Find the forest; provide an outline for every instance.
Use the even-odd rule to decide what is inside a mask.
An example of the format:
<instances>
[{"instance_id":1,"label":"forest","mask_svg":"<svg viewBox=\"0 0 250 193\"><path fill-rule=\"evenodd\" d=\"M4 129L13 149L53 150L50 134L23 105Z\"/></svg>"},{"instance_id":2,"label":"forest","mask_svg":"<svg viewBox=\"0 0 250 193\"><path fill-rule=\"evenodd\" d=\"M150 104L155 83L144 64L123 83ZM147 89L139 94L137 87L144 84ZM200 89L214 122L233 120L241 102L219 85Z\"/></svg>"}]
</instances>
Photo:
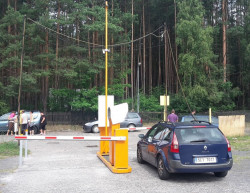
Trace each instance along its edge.
<instances>
[{"instance_id":1,"label":"forest","mask_svg":"<svg viewBox=\"0 0 250 193\"><path fill-rule=\"evenodd\" d=\"M202 112L207 111L209 107L216 111L228 111L242 109L250 109L250 13L250 0L107 0L43 0L1 0L0 6L0 114L13 110L17 110L19 100L22 109L50 112L87 111L97 112L98 95L105 95L105 55L103 51L105 47L105 3L108 3L108 95L114 95L116 104L127 102L131 111L138 109L145 112L162 111L160 104L160 95L170 95L170 105L168 109L174 108L177 112L188 112L192 109Z\"/></svg>"}]
</instances>

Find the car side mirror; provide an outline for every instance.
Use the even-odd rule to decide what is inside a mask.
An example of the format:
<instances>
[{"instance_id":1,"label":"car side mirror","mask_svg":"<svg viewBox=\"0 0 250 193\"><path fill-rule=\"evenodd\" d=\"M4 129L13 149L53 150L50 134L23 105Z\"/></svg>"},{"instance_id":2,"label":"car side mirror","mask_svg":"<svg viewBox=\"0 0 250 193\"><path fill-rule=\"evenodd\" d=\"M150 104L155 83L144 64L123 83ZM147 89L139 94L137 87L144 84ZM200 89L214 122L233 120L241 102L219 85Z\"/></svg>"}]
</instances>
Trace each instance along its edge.
<instances>
[{"instance_id":1,"label":"car side mirror","mask_svg":"<svg viewBox=\"0 0 250 193\"><path fill-rule=\"evenodd\" d=\"M138 137L142 139L142 137L143 139L145 135L143 134L139 134Z\"/></svg>"},{"instance_id":2,"label":"car side mirror","mask_svg":"<svg viewBox=\"0 0 250 193\"><path fill-rule=\"evenodd\" d=\"M148 139L148 143L149 141L151 144L152 140L152 137L149 137Z\"/></svg>"}]
</instances>

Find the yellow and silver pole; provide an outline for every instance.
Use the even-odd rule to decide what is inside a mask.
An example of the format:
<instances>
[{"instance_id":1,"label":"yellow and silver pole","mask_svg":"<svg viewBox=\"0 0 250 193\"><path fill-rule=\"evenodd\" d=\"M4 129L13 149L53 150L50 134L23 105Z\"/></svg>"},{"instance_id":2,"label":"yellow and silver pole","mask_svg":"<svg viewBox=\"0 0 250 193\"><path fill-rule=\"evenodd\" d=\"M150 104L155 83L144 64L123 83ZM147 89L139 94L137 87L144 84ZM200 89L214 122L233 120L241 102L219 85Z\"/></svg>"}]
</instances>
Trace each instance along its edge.
<instances>
[{"instance_id":1,"label":"yellow and silver pole","mask_svg":"<svg viewBox=\"0 0 250 193\"><path fill-rule=\"evenodd\" d=\"M108 106L107 102L108 90L108 0L106 0L105 3L105 133L106 137L108 135L107 126L107 120L108 108L107 110Z\"/></svg>"}]
</instances>

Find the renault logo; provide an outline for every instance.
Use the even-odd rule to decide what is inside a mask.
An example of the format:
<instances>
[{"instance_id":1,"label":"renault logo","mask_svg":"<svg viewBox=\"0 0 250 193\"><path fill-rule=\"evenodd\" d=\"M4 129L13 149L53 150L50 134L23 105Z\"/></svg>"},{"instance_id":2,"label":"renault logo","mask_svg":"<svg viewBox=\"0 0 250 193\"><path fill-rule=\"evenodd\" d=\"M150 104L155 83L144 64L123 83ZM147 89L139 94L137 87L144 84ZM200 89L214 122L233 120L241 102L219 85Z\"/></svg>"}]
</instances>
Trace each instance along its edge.
<instances>
[{"instance_id":1,"label":"renault logo","mask_svg":"<svg viewBox=\"0 0 250 193\"><path fill-rule=\"evenodd\" d=\"M204 150L206 151L207 150L207 146L204 146Z\"/></svg>"}]
</instances>

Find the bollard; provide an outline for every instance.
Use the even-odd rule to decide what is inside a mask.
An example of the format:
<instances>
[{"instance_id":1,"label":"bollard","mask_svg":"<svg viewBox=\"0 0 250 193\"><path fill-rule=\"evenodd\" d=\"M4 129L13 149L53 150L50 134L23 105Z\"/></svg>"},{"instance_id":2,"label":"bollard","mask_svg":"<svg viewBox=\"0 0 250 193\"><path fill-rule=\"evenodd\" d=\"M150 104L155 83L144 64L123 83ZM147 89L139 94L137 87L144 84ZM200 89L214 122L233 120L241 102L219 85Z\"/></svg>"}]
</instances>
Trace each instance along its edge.
<instances>
[{"instance_id":1,"label":"bollard","mask_svg":"<svg viewBox=\"0 0 250 193\"><path fill-rule=\"evenodd\" d=\"M27 158L28 146L28 142L29 141L25 140L25 158ZM26 128L25 135L28 136L28 130Z\"/></svg>"},{"instance_id":2,"label":"bollard","mask_svg":"<svg viewBox=\"0 0 250 193\"><path fill-rule=\"evenodd\" d=\"M20 141L20 145L19 156L19 167L22 166L22 145L23 141L22 140L18 140Z\"/></svg>"}]
</instances>

